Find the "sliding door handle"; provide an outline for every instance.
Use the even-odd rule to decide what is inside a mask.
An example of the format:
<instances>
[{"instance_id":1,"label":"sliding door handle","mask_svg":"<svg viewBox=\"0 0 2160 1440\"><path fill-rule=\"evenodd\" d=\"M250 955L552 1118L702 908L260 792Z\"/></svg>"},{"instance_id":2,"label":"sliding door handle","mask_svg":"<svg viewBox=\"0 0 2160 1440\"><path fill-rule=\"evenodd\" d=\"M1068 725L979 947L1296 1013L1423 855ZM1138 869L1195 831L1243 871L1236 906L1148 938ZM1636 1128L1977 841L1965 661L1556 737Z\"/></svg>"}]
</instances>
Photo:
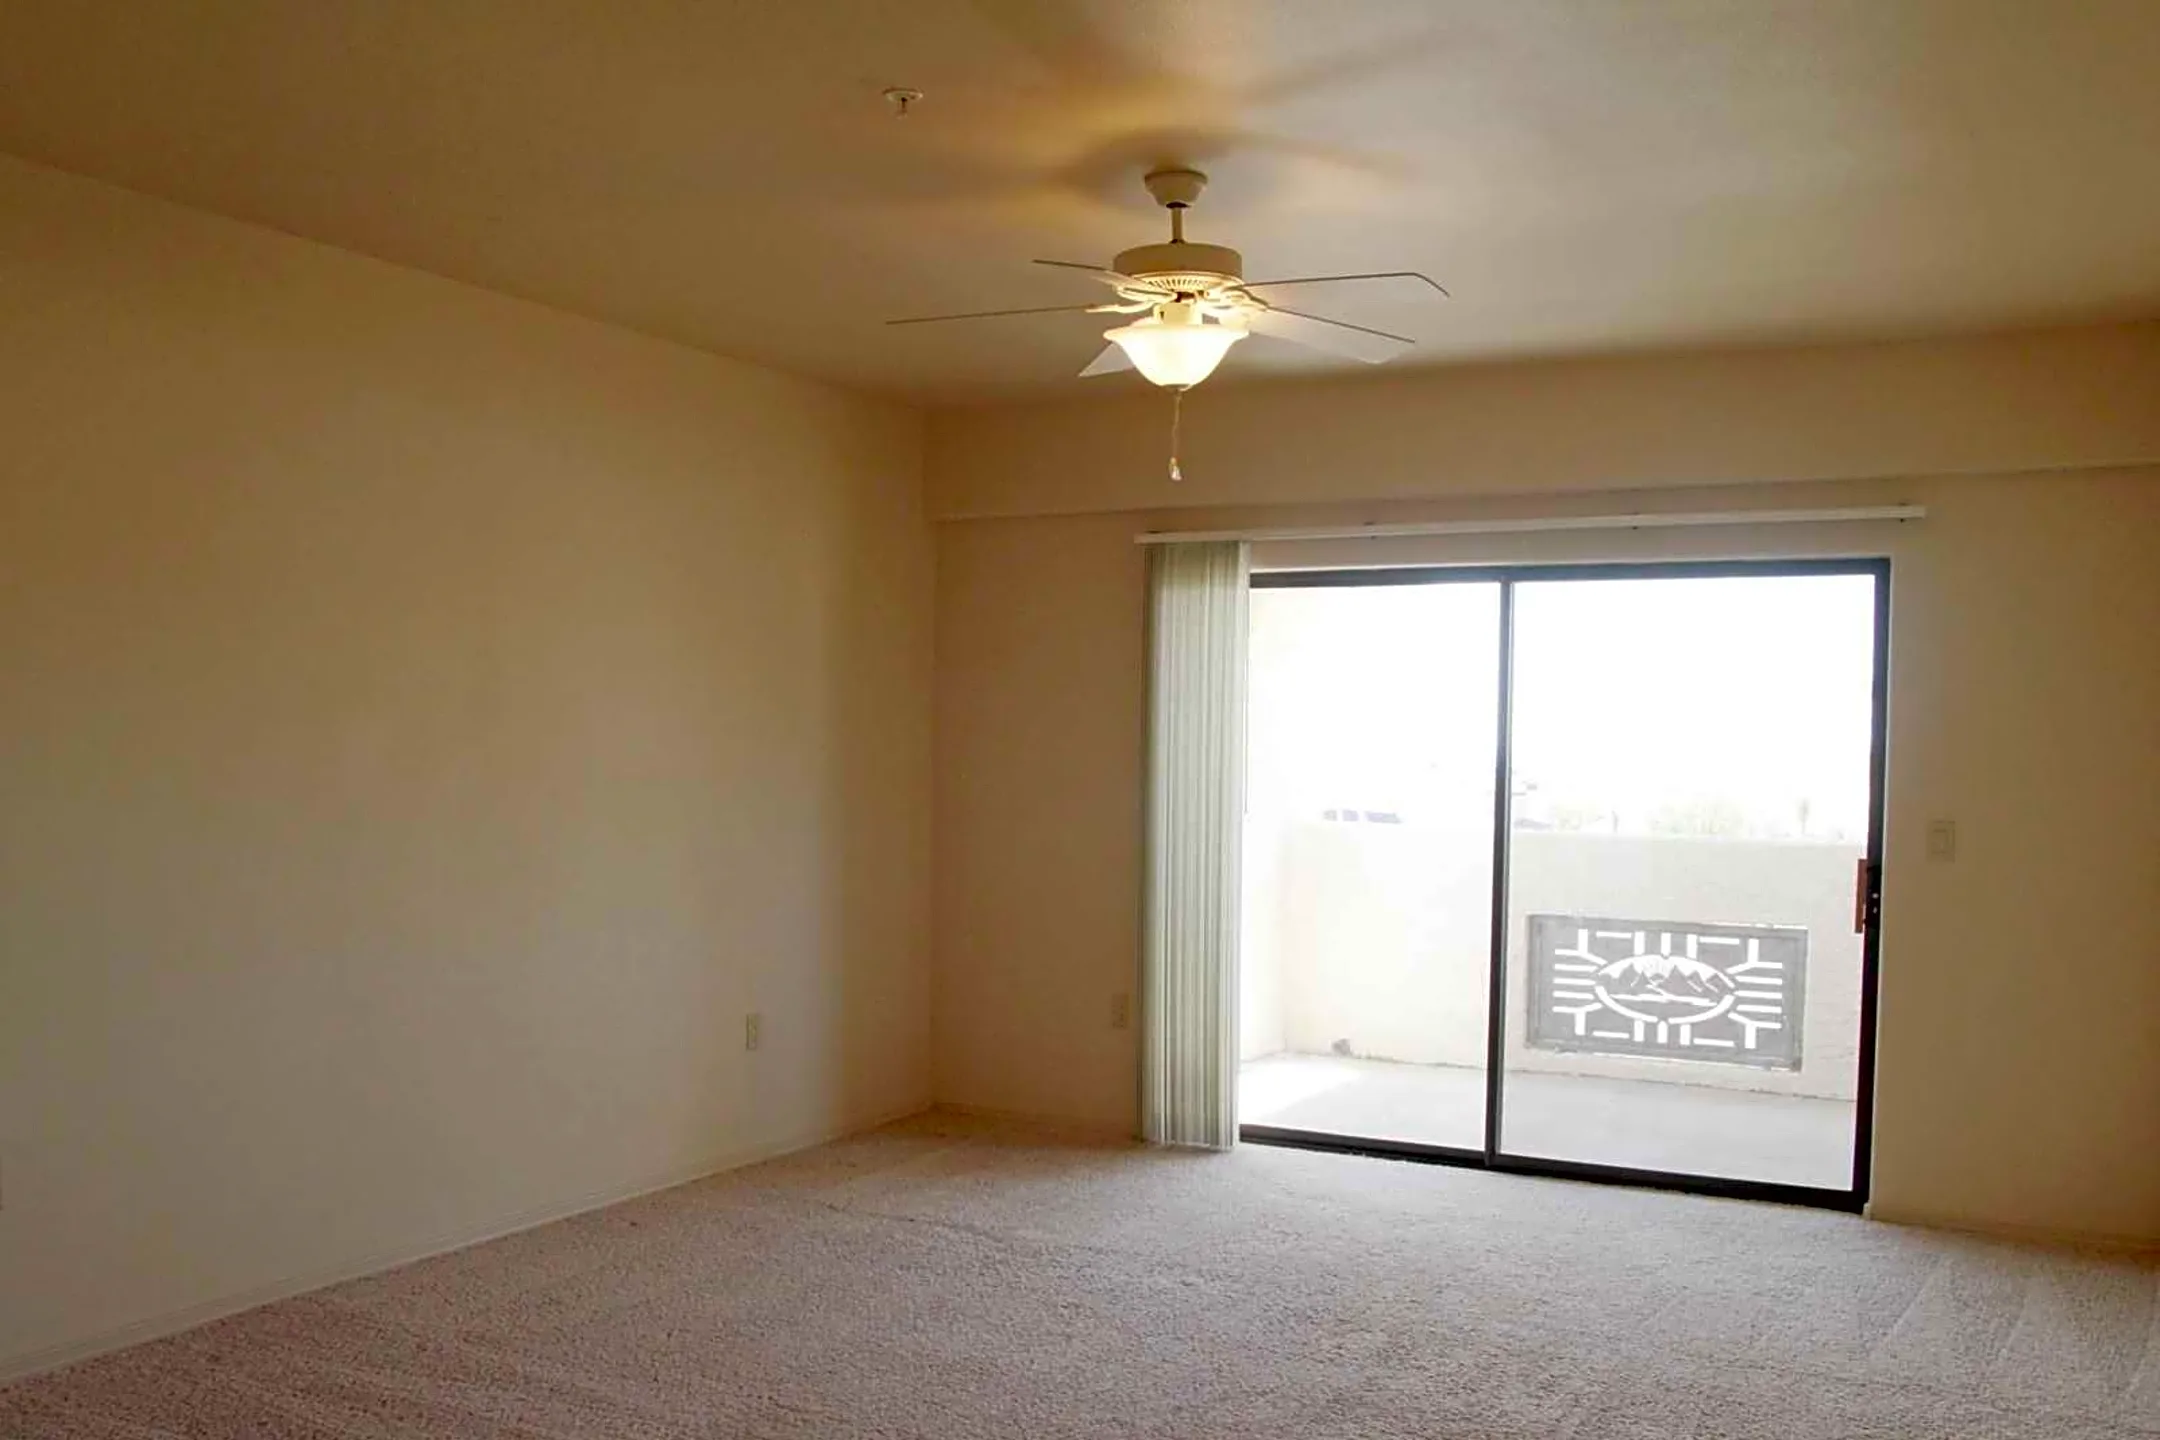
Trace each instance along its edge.
<instances>
[{"instance_id":1,"label":"sliding door handle","mask_svg":"<svg viewBox=\"0 0 2160 1440\"><path fill-rule=\"evenodd\" d=\"M1866 857L1856 860L1854 890L1853 930L1855 934L1866 935L1874 912L1874 868Z\"/></svg>"}]
</instances>

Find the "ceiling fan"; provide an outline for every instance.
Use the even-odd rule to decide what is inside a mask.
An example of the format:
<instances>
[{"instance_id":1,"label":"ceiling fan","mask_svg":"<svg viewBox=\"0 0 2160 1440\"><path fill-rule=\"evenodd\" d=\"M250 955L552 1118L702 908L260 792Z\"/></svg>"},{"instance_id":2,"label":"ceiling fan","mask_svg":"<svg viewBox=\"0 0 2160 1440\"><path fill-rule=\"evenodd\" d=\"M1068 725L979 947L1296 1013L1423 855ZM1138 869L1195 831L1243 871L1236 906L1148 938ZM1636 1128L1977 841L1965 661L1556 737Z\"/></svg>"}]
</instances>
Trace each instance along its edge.
<instances>
[{"instance_id":1,"label":"ceiling fan","mask_svg":"<svg viewBox=\"0 0 2160 1440\"><path fill-rule=\"evenodd\" d=\"M1057 313L1111 314L1137 317L1103 334L1110 343L1080 374L1087 377L1136 367L1152 383L1182 392L1208 378L1234 344L1255 333L1370 363L1382 363L1414 345L1410 338L1288 308L1258 292L1351 281L1411 280L1447 296L1444 286L1418 271L1398 271L1246 281L1241 253L1230 247L1186 241L1183 214L1198 200L1208 176L1191 168L1164 168L1149 172L1143 180L1151 196L1171 213L1171 240L1122 251L1108 267L1040 259L1035 264L1084 272L1108 285L1118 298L1105 303L996 310L896 319L887 324L905 325Z\"/></svg>"}]
</instances>

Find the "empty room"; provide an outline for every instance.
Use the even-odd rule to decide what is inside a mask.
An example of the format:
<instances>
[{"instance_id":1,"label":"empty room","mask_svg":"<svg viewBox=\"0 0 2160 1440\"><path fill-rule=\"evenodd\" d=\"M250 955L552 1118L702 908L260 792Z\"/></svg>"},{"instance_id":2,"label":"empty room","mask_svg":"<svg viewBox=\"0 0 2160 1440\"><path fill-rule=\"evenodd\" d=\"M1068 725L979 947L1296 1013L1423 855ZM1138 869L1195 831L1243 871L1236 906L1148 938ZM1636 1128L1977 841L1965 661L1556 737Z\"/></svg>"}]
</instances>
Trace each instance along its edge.
<instances>
[{"instance_id":1,"label":"empty room","mask_svg":"<svg viewBox=\"0 0 2160 1440\"><path fill-rule=\"evenodd\" d=\"M0 6L0 1437L675 1437L2160 1440L2160 5L2124 0L9 0Z\"/></svg>"}]
</instances>

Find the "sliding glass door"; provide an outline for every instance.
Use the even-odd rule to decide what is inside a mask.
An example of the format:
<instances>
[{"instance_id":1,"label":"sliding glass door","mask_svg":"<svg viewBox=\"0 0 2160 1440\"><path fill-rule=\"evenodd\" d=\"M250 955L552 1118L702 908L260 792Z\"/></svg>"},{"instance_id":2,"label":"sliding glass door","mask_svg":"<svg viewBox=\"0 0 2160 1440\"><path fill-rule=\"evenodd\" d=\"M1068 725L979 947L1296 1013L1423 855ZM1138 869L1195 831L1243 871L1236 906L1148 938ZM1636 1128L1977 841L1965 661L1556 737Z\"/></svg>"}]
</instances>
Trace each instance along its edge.
<instances>
[{"instance_id":1,"label":"sliding glass door","mask_svg":"<svg viewBox=\"0 0 2160 1440\"><path fill-rule=\"evenodd\" d=\"M1241 1115L1248 1137L1847 1205L1865 1197L1888 571L1881 561L1268 573L1254 579Z\"/></svg>"},{"instance_id":2,"label":"sliding glass door","mask_svg":"<svg viewBox=\"0 0 2160 1440\"><path fill-rule=\"evenodd\" d=\"M1252 595L1244 926L1241 967L1241 1121L1478 1152L1485 1146L1501 586L1490 582L1423 586L1259 588Z\"/></svg>"},{"instance_id":3,"label":"sliding glass door","mask_svg":"<svg viewBox=\"0 0 2160 1440\"><path fill-rule=\"evenodd\" d=\"M1868 855L1874 716L1874 576L1864 573L1526 581L1514 587L1510 766L1515 796L1509 833L1506 1037L1499 1149L1506 1154L1844 1191L1853 1185L1864 939L1854 922L1856 880Z\"/></svg>"}]
</instances>

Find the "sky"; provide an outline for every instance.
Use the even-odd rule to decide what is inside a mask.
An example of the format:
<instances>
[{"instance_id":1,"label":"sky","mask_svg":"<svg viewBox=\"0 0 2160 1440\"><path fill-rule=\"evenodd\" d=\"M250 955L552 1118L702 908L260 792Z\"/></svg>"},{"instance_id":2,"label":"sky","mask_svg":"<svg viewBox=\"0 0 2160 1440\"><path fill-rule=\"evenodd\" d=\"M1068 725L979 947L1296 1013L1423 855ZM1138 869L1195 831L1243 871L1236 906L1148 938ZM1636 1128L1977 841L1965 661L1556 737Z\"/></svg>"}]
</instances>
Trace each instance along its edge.
<instances>
[{"instance_id":1,"label":"sky","mask_svg":"<svg viewBox=\"0 0 2160 1440\"><path fill-rule=\"evenodd\" d=\"M1666 833L1857 840L1865 835L1871 702L1873 577L1865 575L1525 581L1516 584L1512 769L1517 824L1629 834ZM1254 810L1310 814L1341 807L1396 813L1408 824L1490 830L1498 722L1498 584L1465 583L1255 590L1252 611L1249 803Z\"/></svg>"}]
</instances>

